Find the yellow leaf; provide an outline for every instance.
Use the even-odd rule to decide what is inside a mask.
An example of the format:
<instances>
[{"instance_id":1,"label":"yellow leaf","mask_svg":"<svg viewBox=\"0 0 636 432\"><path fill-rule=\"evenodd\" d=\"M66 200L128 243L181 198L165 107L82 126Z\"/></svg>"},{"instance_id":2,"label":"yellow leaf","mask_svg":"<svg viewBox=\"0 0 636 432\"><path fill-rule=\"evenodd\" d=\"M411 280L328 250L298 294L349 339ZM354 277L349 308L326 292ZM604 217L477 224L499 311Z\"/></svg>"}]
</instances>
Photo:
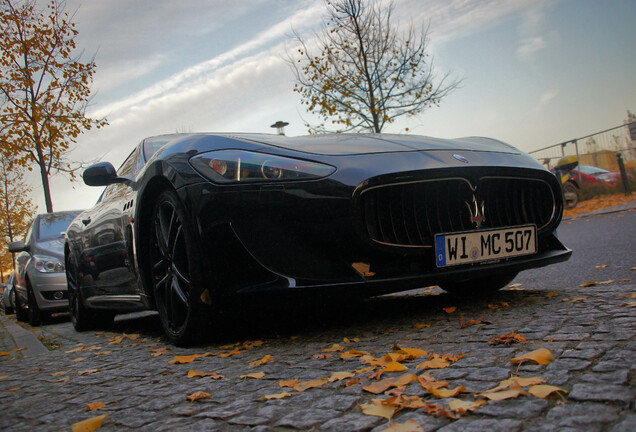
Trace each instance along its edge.
<instances>
[{"instance_id":1,"label":"yellow leaf","mask_svg":"<svg viewBox=\"0 0 636 432\"><path fill-rule=\"evenodd\" d=\"M167 347L162 347L164 348L160 348L151 350L151 356L154 357L166 354L168 353L170 349Z\"/></svg>"},{"instance_id":2,"label":"yellow leaf","mask_svg":"<svg viewBox=\"0 0 636 432\"><path fill-rule=\"evenodd\" d=\"M342 380L354 377L354 373L348 372L334 372L332 374L328 380L329 382L333 382Z\"/></svg>"},{"instance_id":3,"label":"yellow leaf","mask_svg":"<svg viewBox=\"0 0 636 432\"><path fill-rule=\"evenodd\" d=\"M432 388L427 390L438 398L444 398L455 397L461 393L461 392L466 390L464 386L460 386L453 389L443 388Z\"/></svg>"},{"instance_id":4,"label":"yellow leaf","mask_svg":"<svg viewBox=\"0 0 636 432\"><path fill-rule=\"evenodd\" d=\"M333 344L332 347L328 348L322 350L322 352L340 352L345 350L346 349L342 346L338 344Z\"/></svg>"},{"instance_id":5,"label":"yellow leaf","mask_svg":"<svg viewBox=\"0 0 636 432\"><path fill-rule=\"evenodd\" d=\"M187 377L190 378L195 378L210 377L213 379L220 379L225 377L214 372L207 373L203 372L197 371L193 369L188 372Z\"/></svg>"},{"instance_id":6,"label":"yellow leaf","mask_svg":"<svg viewBox=\"0 0 636 432\"><path fill-rule=\"evenodd\" d=\"M372 366L368 366L370 367L367 367L355 370L354 371L355 374L361 374L371 372L376 368Z\"/></svg>"},{"instance_id":7,"label":"yellow leaf","mask_svg":"<svg viewBox=\"0 0 636 432\"><path fill-rule=\"evenodd\" d=\"M252 366L257 366L264 365L274 360L274 359L270 354L266 355L260 360L254 361L249 363L251 367Z\"/></svg>"},{"instance_id":8,"label":"yellow leaf","mask_svg":"<svg viewBox=\"0 0 636 432\"><path fill-rule=\"evenodd\" d=\"M353 349L349 351L344 353L340 354L341 359L348 359L360 357L370 354L367 352Z\"/></svg>"},{"instance_id":9,"label":"yellow leaf","mask_svg":"<svg viewBox=\"0 0 636 432\"><path fill-rule=\"evenodd\" d=\"M109 355L112 354L112 351L104 350L106 351L100 351L95 353L94 355L97 356Z\"/></svg>"},{"instance_id":10,"label":"yellow leaf","mask_svg":"<svg viewBox=\"0 0 636 432\"><path fill-rule=\"evenodd\" d=\"M49 374L52 376L58 376L67 374L71 372L72 371L58 371L60 372L55 372Z\"/></svg>"},{"instance_id":11,"label":"yellow leaf","mask_svg":"<svg viewBox=\"0 0 636 432\"><path fill-rule=\"evenodd\" d=\"M245 379L249 379L247 378L254 379L261 379L266 375L265 372L259 372L255 373L252 373L244 375L241 375L240 378Z\"/></svg>"},{"instance_id":12,"label":"yellow leaf","mask_svg":"<svg viewBox=\"0 0 636 432\"><path fill-rule=\"evenodd\" d=\"M553 393L557 392L558 393L563 393L567 394L569 392L566 390L555 386L547 385L536 385L529 387L528 392L534 396L540 398L546 398Z\"/></svg>"},{"instance_id":13,"label":"yellow leaf","mask_svg":"<svg viewBox=\"0 0 636 432\"><path fill-rule=\"evenodd\" d=\"M379 399L375 399L369 404L363 404L360 406L364 414L374 416L381 417L390 420L397 411L399 407L387 405L383 405Z\"/></svg>"},{"instance_id":14,"label":"yellow leaf","mask_svg":"<svg viewBox=\"0 0 636 432\"><path fill-rule=\"evenodd\" d=\"M526 394L519 388L515 388L517 389L512 389L499 391L495 392L488 392L480 393L480 395L494 401L499 401L507 399L516 398L521 394Z\"/></svg>"},{"instance_id":15,"label":"yellow leaf","mask_svg":"<svg viewBox=\"0 0 636 432\"><path fill-rule=\"evenodd\" d=\"M531 377L527 378L517 377L512 377L503 381L499 385L494 388L490 389L483 393L497 392L508 388L514 385L521 387L526 387L531 385L535 385L544 383L548 380L542 377Z\"/></svg>"},{"instance_id":16,"label":"yellow leaf","mask_svg":"<svg viewBox=\"0 0 636 432\"><path fill-rule=\"evenodd\" d=\"M514 358L509 361L514 364L528 361L537 363L541 365L548 365L554 360L554 356L552 352L548 349L544 348L540 348L531 352L526 353L520 356Z\"/></svg>"},{"instance_id":17,"label":"yellow leaf","mask_svg":"<svg viewBox=\"0 0 636 432\"><path fill-rule=\"evenodd\" d=\"M292 388L300 382L300 379L296 378L298 379L279 381L279 387L292 387Z\"/></svg>"},{"instance_id":18,"label":"yellow leaf","mask_svg":"<svg viewBox=\"0 0 636 432\"><path fill-rule=\"evenodd\" d=\"M609 267L609 264L605 264L603 265L598 265L594 267L597 269L603 269Z\"/></svg>"},{"instance_id":19,"label":"yellow leaf","mask_svg":"<svg viewBox=\"0 0 636 432\"><path fill-rule=\"evenodd\" d=\"M589 287L596 286L598 283L594 281L591 281L580 285L580 287Z\"/></svg>"},{"instance_id":20,"label":"yellow leaf","mask_svg":"<svg viewBox=\"0 0 636 432\"><path fill-rule=\"evenodd\" d=\"M431 326L431 324L420 323L416 323L415 325L414 323L414 327L419 329L426 328L430 328Z\"/></svg>"},{"instance_id":21,"label":"yellow leaf","mask_svg":"<svg viewBox=\"0 0 636 432\"><path fill-rule=\"evenodd\" d=\"M443 309L446 313L450 314L456 311L457 308L454 306L450 306L452 307L444 307Z\"/></svg>"},{"instance_id":22,"label":"yellow leaf","mask_svg":"<svg viewBox=\"0 0 636 432\"><path fill-rule=\"evenodd\" d=\"M317 380L313 380L309 381L301 382L297 384L293 387L294 390L300 392L304 392L305 390L322 386L328 383L328 379L319 379Z\"/></svg>"},{"instance_id":23,"label":"yellow leaf","mask_svg":"<svg viewBox=\"0 0 636 432\"><path fill-rule=\"evenodd\" d=\"M317 354L313 356L313 357L317 359L328 359L333 357L333 354Z\"/></svg>"},{"instance_id":24,"label":"yellow leaf","mask_svg":"<svg viewBox=\"0 0 636 432\"><path fill-rule=\"evenodd\" d=\"M442 369L448 367L450 364L450 362L438 356L439 357L435 357L416 366L417 369Z\"/></svg>"},{"instance_id":25,"label":"yellow leaf","mask_svg":"<svg viewBox=\"0 0 636 432\"><path fill-rule=\"evenodd\" d=\"M630 302L622 303L619 305L622 307L636 307L636 301L632 301L634 302Z\"/></svg>"},{"instance_id":26,"label":"yellow leaf","mask_svg":"<svg viewBox=\"0 0 636 432\"><path fill-rule=\"evenodd\" d=\"M350 338L344 338L343 341L348 344L351 343L355 342L356 343L360 342L360 339L358 338L354 338L348 339Z\"/></svg>"},{"instance_id":27,"label":"yellow leaf","mask_svg":"<svg viewBox=\"0 0 636 432\"><path fill-rule=\"evenodd\" d=\"M201 391L199 391L187 396L186 395L186 399L192 402L203 399L208 399L212 397L209 393Z\"/></svg>"},{"instance_id":28,"label":"yellow leaf","mask_svg":"<svg viewBox=\"0 0 636 432\"><path fill-rule=\"evenodd\" d=\"M106 405L104 402L98 401L96 402L94 402L86 404L86 407L88 411L93 411L101 409L107 406Z\"/></svg>"},{"instance_id":29,"label":"yellow leaf","mask_svg":"<svg viewBox=\"0 0 636 432\"><path fill-rule=\"evenodd\" d=\"M429 353L428 352L424 350L415 348L401 348L400 346L399 352L407 354L407 355L409 359L413 359L425 356Z\"/></svg>"},{"instance_id":30,"label":"yellow leaf","mask_svg":"<svg viewBox=\"0 0 636 432\"><path fill-rule=\"evenodd\" d=\"M464 401L455 399L449 402L449 408L453 411L457 412L462 413L469 411L474 411L487 403L485 400L469 401Z\"/></svg>"},{"instance_id":31,"label":"yellow leaf","mask_svg":"<svg viewBox=\"0 0 636 432\"><path fill-rule=\"evenodd\" d=\"M425 431L422 426L413 419L410 419L403 423L396 423L398 422L393 423L382 432L423 432Z\"/></svg>"},{"instance_id":32,"label":"yellow leaf","mask_svg":"<svg viewBox=\"0 0 636 432\"><path fill-rule=\"evenodd\" d=\"M95 417L79 422L72 425L72 432L92 432L102 427L104 419L109 418L109 415L102 415Z\"/></svg>"},{"instance_id":33,"label":"yellow leaf","mask_svg":"<svg viewBox=\"0 0 636 432\"><path fill-rule=\"evenodd\" d=\"M576 298L566 298L561 300L564 302L572 302L572 303L585 301L585 300L589 299L586 297L580 297Z\"/></svg>"},{"instance_id":34,"label":"yellow leaf","mask_svg":"<svg viewBox=\"0 0 636 432\"><path fill-rule=\"evenodd\" d=\"M413 374L404 374L399 377L395 377L387 378L383 380L375 382L363 388L366 391L371 393L378 394L382 393L388 389L392 387L399 387L407 385L412 382L417 380L417 377Z\"/></svg>"},{"instance_id":35,"label":"yellow leaf","mask_svg":"<svg viewBox=\"0 0 636 432\"><path fill-rule=\"evenodd\" d=\"M387 366L383 369L384 371L385 372L398 372L408 370L408 367L398 362L391 362L387 364Z\"/></svg>"},{"instance_id":36,"label":"yellow leaf","mask_svg":"<svg viewBox=\"0 0 636 432\"><path fill-rule=\"evenodd\" d=\"M262 396L261 399L266 400L274 400L286 398L292 396L292 394L285 391L282 392L277 394L273 394Z\"/></svg>"},{"instance_id":37,"label":"yellow leaf","mask_svg":"<svg viewBox=\"0 0 636 432\"><path fill-rule=\"evenodd\" d=\"M4 351L6 352L0 352L0 357L3 356L10 356L11 354L12 353L8 352Z\"/></svg>"},{"instance_id":38,"label":"yellow leaf","mask_svg":"<svg viewBox=\"0 0 636 432\"><path fill-rule=\"evenodd\" d=\"M79 373L77 374L81 376L85 375L99 372L102 370L99 368L95 368L97 369L91 369L77 372Z\"/></svg>"},{"instance_id":39,"label":"yellow leaf","mask_svg":"<svg viewBox=\"0 0 636 432\"><path fill-rule=\"evenodd\" d=\"M555 297L560 295L556 292L552 291L546 294L546 298L550 298Z\"/></svg>"}]
</instances>

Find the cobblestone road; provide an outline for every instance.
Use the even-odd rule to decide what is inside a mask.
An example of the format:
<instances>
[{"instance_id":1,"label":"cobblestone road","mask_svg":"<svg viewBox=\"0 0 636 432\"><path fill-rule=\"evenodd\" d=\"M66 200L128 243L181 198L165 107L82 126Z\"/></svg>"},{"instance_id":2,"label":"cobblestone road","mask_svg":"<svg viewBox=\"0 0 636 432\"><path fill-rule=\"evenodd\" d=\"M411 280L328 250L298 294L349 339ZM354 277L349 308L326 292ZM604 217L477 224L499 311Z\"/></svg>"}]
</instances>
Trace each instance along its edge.
<instances>
[{"instance_id":1,"label":"cobblestone road","mask_svg":"<svg viewBox=\"0 0 636 432\"><path fill-rule=\"evenodd\" d=\"M4 330L0 334L0 391L0 430L68 430L73 423L102 414L109 415L101 430L270 430L381 431L392 425L413 420L424 430L455 431L632 431L636 430L635 396L636 310L634 300L636 273L626 268L620 279L590 287L578 286L584 282L573 276L571 285L538 290L525 285L509 288L486 300L460 301L438 290L419 290L357 303L293 307L273 306L255 315L236 318L237 333L222 341L187 349L170 346L163 341L157 316L146 315L118 320L113 331L75 333L65 317L33 331L52 351L39 355L15 347L8 329L14 316L2 317ZM363 351L378 359L398 348L416 348L440 354L465 355L444 369L416 369L429 356L402 362L409 370L385 373L380 379L427 372L436 379L447 381L449 390L463 385L468 392L485 392L511 376L546 378L548 384L568 390L568 396L543 399L528 394L487 404L454 420L429 414L427 408L403 408L391 420L363 414L361 406L389 396L364 391L373 372L355 372L369 366L358 357L342 359L341 354ZM541 347L552 351L556 359L548 365L511 365L512 357ZM417 396L431 404L447 407L451 398L437 399L417 381L406 384L406 395ZM488 344L496 336L513 331L526 337L527 342L508 346ZM280 386L279 381L297 379L304 383L321 379L323 385L302 391ZM192 363L169 364L178 356L203 354ZM332 382L322 380L339 371L356 375ZM185 397L201 390L211 397L190 403ZM484 317L488 322L460 328L460 316L464 323ZM189 370L222 375L188 378ZM87 403L103 402L106 406L97 411L87 411ZM474 393L463 393L455 398L468 401L478 400ZM290 396L274 401L262 397L287 392ZM274 359L262 365L249 365L269 356ZM264 371L261 379L243 376ZM336 344L343 350L326 352ZM457 307L451 314L442 308Z\"/></svg>"}]
</instances>

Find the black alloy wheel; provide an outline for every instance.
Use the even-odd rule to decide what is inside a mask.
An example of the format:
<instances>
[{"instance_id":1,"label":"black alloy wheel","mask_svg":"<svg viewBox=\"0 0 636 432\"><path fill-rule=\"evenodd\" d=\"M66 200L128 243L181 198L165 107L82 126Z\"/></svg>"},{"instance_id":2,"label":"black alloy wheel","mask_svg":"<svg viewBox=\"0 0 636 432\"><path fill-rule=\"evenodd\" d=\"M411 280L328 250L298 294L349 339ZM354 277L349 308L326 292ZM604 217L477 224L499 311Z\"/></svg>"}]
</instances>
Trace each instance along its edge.
<instances>
[{"instance_id":1,"label":"black alloy wheel","mask_svg":"<svg viewBox=\"0 0 636 432\"><path fill-rule=\"evenodd\" d=\"M15 309L15 301L16 297L15 293L15 289L12 289L9 294L9 306L6 306L5 310L5 314L13 314Z\"/></svg>"},{"instance_id":2,"label":"black alloy wheel","mask_svg":"<svg viewBox=\"0 0 636 432\"><path fill-rule=\"evenodd\" d=\"M563 189L564 203L566 209L571 209L577 206L579 199L578 194L578 190L574 183L568 181L563 185Z\"/></svg>"},{"instance_id":3,"label":"black alloy wheel","mask_svg":"<svg viewBox=\"0 0 636 432\"><path fill-rule=\"evenodd\" d=\"M77 332L81 332L92 329L105 328L112 326L115 314L114 312L98 310L90 310L84 306L78 282L77 274L71 270L73 268L68 261L66 264L66 272L69 300L69 312L71 316L71 323Z\"/></svg>"},{"instance_id":4,"label":"black alloy wheel","mask_svg":"<svg viewBox=\"0 0 636 432\"><path fill-rule=\"evenodd\" d=\"M195 283L201 280L197 275L197 267L193 257L196 256L194 241L187 224L188 219L176 194L169 189L160 194L154 208L152 221L152 232L150 238L150 268L156 304L164 330L171 341L177 345L188 345L194 342L203 328L203 308L195 289Z\"/></svg>"},{"instance_id":5,"label":"black alloy wheel","mask_svg":"<svg viewBox=\"0 0 636 432\"><path fill-rule=\"evenodd\" d=\"M29 314L28 311L22 303L20 296L16 293L15 311L16 315L16 319L21 322L27 322L29 318Z\"/></svg>"},{"instance_id":6,"label":"black alloy wheel","mask_svg":"<svg viewBox=\"0 0 636 432\"><path fill-rule=\"evenodd\" d=\"M506 273L508 274L503 274L478 278L455 282L449 282L441 285L441 288L454 296L466 298L471 298L486 297L493 294L511 282L516 277L518 273Z\"/></svg>"}]
</instances>

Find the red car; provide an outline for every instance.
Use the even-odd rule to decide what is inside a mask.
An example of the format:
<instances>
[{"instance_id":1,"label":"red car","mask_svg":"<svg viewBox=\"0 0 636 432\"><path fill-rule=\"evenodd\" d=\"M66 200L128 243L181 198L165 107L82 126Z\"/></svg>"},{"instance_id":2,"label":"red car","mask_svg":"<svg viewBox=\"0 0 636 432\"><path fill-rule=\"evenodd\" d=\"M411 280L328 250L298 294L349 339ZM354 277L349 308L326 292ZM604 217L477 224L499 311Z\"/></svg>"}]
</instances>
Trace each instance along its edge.
<instances>
[{"instance_id":1,"label":"red car","mask_svg":"<svg viewBox=\"0 0 636 432\"><path fill-rule=\"evenodd\" d=\"M621 184L621 173L613 172L601 168L585 165L581 165L576 168L571 170L575 181L579 180L578 187L585 186L601 185L604 186L613 187Z\"/></svg>"}]
</instances>

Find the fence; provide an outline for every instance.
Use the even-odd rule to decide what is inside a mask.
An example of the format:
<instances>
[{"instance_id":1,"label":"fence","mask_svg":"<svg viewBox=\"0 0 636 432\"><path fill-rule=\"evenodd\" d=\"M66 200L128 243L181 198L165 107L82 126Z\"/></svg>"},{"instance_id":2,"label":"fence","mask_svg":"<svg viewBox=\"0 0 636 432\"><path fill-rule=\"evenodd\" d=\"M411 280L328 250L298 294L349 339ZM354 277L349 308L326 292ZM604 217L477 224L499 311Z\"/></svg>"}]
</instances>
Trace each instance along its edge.
<instances>
[{"instance_id":1,"label":"fence","mask_svg":"<svg viewBox=\"0 0 636 432\"><path fill-rule=\"evenodd\" d=\"M577 156L580 165L591 165L615 172L619 172L617 153L621 154L628 171L636 172L636 121L589 135L529 152L533 156L548 168L553 168L562 157L569 156Z\"/></svg>"}]
</instances>

